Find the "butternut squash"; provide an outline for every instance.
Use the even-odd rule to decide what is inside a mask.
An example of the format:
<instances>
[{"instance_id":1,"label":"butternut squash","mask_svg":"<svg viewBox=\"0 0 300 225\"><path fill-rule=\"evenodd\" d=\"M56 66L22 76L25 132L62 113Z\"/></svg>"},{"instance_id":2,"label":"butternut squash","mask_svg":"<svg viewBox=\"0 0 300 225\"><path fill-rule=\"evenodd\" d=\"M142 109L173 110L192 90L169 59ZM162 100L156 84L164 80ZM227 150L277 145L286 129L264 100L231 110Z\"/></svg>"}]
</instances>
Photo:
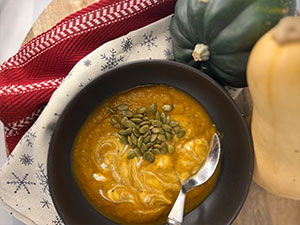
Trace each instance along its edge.
<instances>
[{"instance_id":1,"label":"butternut squash","mask_svg":"<svg viewBox=\"0 0 300 225\"><path fill-rule=\"evenodd\" d=\"M282 197L293 199L300 200L300 17L285 17L271 30L264 35L255 45L250 55L247 67L247 79L253 102L252 124L251 125L255 154L254 181L261 186L272 193Z\"/></svg>"}]
</instances>

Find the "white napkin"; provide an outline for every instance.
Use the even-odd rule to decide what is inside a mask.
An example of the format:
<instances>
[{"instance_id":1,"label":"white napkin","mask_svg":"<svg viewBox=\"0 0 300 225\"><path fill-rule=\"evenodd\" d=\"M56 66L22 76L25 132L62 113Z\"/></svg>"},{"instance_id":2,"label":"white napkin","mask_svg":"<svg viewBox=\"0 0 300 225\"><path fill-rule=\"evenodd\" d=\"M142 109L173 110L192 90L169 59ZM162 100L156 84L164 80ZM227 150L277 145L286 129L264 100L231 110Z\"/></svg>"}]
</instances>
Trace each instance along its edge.
<instances>
[{"instance_id":1,"label":"white napkin","mask_svg":"<svg viewBox=\"0 0 300 225\"><path fill-rule=\"evenodd\" d=\"M47 171L47 158L50 139L53 131L54 126L67 103L85 86L94 79L102 74L98 71L104 72L119 65L127 62L145 59L162 59L173 60L172 47L172 40L169 30L169 26L171 15L154 23L109 42L101 46L78 62L52 96L49 102L38 119L34 124L22 138L13 151L5 165L0 170L0 198L10 213L26 224L64 224L57 213L50 196L49 191ZM234 91L233 94L237 95L240 91Z\"/></svg>"}]
</instances>

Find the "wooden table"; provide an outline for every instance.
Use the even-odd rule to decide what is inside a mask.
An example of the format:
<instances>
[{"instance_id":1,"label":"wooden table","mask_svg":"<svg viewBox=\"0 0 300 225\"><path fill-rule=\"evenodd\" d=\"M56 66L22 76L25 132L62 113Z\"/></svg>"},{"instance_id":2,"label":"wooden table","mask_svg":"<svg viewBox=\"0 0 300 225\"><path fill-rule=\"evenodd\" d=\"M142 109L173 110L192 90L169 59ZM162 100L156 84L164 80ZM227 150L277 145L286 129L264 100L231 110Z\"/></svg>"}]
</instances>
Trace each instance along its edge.
<instances>
[{"instance_id":1,"label":"wooden table","mask_svg":"<svg viewBox=\"0 0 300 225\"><path fill-rule=\"evenodd\" d=\"M250 189L247 199L240 213L233 224L236 225L300 225L300 201L296 201L277 197L266 191L253 182ZM99 0L53 0L36 21L23 42L23 45L41 33L49 29L62 19L72 13ZM252 107L249 92L246 88L237 100L238 104L249 125L250 123Z\"/></svg>"}]
</instances>

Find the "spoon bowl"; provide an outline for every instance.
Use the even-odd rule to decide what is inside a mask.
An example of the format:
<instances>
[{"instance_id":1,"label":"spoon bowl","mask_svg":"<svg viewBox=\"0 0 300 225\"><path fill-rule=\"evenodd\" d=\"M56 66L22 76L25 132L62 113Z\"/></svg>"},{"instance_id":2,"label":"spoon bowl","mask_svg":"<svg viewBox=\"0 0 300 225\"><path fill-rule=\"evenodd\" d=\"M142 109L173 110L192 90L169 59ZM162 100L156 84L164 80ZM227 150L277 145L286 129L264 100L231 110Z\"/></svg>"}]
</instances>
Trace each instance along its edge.
<instances>
[{"instance_id":1,"label":"spoon bowl","mask_svg":"<svg viewBox=\"0 0 300 225\"><path fill-rule=\"evenodd\" d=\"M184 206L185 198L187 191L195 187L199 186L203 184L212 176L216 169L220 158L221 151L221 147L219 138L216 132L213 136L208 154L207 158L204 164L199 170L196 174L191 177L181 185L181 189L179 194L169 214L168 219L167 225L181 225L183 220Z\"/></svg>"}]
</instances>

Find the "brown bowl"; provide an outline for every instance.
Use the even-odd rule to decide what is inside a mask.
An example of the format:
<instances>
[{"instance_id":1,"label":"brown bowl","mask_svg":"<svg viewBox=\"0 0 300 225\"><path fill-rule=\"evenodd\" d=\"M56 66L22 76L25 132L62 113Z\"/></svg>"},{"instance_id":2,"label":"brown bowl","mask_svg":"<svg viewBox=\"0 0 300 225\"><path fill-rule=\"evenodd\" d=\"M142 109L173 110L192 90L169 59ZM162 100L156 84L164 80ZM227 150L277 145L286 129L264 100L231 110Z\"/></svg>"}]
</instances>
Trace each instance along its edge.
<instances>
[{"instance_id":1,"label":"brown bowl","mask_svg":"<svg viewBox=\"0 0 300 225\"><path fill-rule=\"evenodd\" d=\"M48 157L48 171L50 192L55 206L63 221L67 224L117 224L100 214L85 198L75 180L72 170L72 150L74 141L82 125L90 114L103 100L120 92L137 86L149 84L162 84L175 87L193 97L205 108L218 129L224 135L221 141L223 155L221 169L217 183L211 194L198 206L184 217L184 225L205 224L231 224L239 212L246 198L251 183L253 170L253 147L250 133L244 119L233 101L220 85L202 72L184 64L169 61L153 60L124 64L105 73L94 80L75 96L64 110L57 124L52 137Z\"/></svg>"}]
</instances>

